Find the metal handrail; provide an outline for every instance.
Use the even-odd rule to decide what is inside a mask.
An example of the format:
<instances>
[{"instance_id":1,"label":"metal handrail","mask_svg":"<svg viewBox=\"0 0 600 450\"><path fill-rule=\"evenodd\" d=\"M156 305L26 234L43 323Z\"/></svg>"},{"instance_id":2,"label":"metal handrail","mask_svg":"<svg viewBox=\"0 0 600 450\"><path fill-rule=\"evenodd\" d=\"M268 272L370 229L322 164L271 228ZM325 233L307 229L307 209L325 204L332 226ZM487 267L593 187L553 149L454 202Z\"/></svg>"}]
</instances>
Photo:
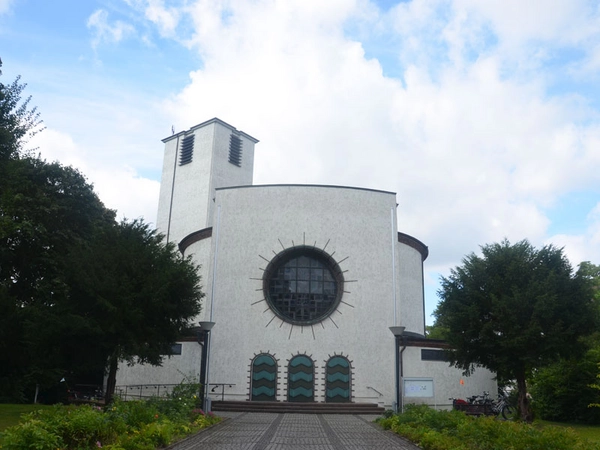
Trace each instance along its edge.
<instances>
[{"instance_id":1,"label":"metal handrail","mask_svg":"<svg viewBox=\"0 0 600 450\"><path fill-rule=\"evenodd\" d=\"M224 401L224 392L225 386L228 386L230 388L236 385L237 384L231 383L209 383L209 386L215 386L211 389L211 393L214 393L216 389L220 386L222 387L221 392L221 401Z\"/></svg>"},{"instance_id":2,"label":"metal handrail","mask_svg":"<svg viewBox=\"0 0 600 450\"><path fill-rule=\"evenodd\" d=\"M163 390L162 395L165 396L171 392L173 388L181 384L169 384L161 383L159 384L139 384L115 386L115 394L119 396L123 400L127 400L128 397L142 399L142 398L157 397L161 397L161 387ZM149 390L149 389L153 390L143 395L143 392ZM132 390L135 393L131 393Z\"/></svg>"},{"instance_id":3,"label":"metal handrail","mask_svg":"<svg viewBox=\"0 0 600 450\"><path fill-rule=\"evenodd\" d=\"M374 388L370 386L367 386L367 388L372 390L376 392L381 398L383 395L383 394Z\"/></svg>"}]
</instances>

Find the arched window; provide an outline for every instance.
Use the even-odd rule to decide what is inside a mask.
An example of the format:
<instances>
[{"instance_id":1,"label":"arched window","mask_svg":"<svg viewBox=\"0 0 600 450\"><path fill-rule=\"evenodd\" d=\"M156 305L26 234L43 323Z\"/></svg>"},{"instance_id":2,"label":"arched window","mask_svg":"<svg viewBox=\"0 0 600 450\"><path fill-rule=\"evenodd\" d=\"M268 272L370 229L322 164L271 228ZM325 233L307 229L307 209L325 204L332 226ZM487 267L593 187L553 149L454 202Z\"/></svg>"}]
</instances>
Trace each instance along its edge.
<instances>
[{"instance_id":1,"label":"arched window","mask_svg":"<svg viewBox=\"0 0 600 450\"><path fill-rule=\"evenodd\" d=\"M305 355L295 355L290 361L288 367L288 401L293 402L310 402L314 401L314 364L311 358Z\"/></svg>"},{"instance_id":2,"label":"arched window","mask_svg":"<svg viewBox=\"0 0 600 450\"><path fill-rule=\"evenodd\" d=\"M328 361L326 365L326 390L325 401L342 403L351 401L350 395L351 391L351 381L350 364L347 358L340 356L333 356Z\"/></svg>"},{"instance_id":3,"label":"arched window","mask_svg":"<svg viewBox=\"0 0 600 450\"><path fill-rule=\"evenodd\" d=\"M276 401L277 375L277 364L275 359L269 354L260 354L256 356L252 362L251 377L251 384L250 389L252 401Z\"/></svg>"}]
</instances>

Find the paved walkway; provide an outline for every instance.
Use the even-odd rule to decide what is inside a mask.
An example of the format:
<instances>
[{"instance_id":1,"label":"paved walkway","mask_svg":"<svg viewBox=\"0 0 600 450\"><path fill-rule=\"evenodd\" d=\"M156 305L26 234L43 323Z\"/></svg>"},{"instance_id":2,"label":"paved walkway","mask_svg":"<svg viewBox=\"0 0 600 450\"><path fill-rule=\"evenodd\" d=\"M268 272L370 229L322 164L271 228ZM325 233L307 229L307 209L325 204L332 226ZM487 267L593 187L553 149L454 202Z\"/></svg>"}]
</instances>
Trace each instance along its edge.
<instances>
[{"instance_id":1,"label":"paved walkway","mask_svg":"<svg viewBox=\"0 0 600 450\"><path fill-rule=\"evenodd\" d=\"M345 415L250 413L220 413L218 414L229 419L220 424L187 439L171 447L172 450L286 450L290 449L335 450L381 449L420 450L417 446L388 431L384 431L373 422L374 416Z\"/></svg>"}]
</instances>

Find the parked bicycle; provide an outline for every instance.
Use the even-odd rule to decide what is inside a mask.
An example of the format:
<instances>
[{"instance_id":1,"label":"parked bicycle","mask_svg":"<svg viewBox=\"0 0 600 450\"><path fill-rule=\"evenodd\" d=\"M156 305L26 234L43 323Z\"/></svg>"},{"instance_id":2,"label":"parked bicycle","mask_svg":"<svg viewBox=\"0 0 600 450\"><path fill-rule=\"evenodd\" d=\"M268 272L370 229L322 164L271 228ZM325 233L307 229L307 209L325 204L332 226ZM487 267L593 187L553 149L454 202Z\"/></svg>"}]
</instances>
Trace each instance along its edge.
<instances>
[{"instance_id":1,"label":"parked bicycle","mask_svg":"<svg viewBox=\"0 0 600 450\"><path fill-rule=\"evenodd\" d=\"M509 403L506 395L502 394L499 395L497 400L492 399L487 391L483 391L483 395L475 395L467 398L467 400L451 398L453 405L453 409L459 410L465 412L466 414L480 416L485 415L501 417L506 420L511 420L514 416L515 410L513 406Z\"/></svg>"}]
</instances>

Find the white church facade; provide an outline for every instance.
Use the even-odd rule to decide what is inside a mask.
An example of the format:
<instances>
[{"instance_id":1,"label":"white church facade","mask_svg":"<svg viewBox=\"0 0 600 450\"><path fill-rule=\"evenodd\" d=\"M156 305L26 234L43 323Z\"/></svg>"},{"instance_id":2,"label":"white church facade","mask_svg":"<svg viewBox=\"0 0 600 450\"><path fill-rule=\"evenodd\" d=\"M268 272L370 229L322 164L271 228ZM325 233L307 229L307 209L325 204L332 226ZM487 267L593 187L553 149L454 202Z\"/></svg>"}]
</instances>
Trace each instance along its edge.
<instances>
[{"instance_id":1,"label":"white church facade","mask_svg":"<svg viewBox=\"0 0 600 450\"><path fill-rule=\"evenodd\" d=\"M309 185L253 185L253 175L255 138L216 118L164 139L165 148L157 224L157 229L200 265L205 302L198 321L214 322L210 337L208 373L209 395L218 400L376 403L389 409L400 403L426 403L439 408L449 404L448 397L463 397L497 389L493 374L481 368L468 378L444 361L443 342L425 339L425 322L423 265L429 249L417 239L398 231L396 195L392 192L341 186ZM199 377L201 346L193 339L180 341L177 354L165 359L163 367L121 365L117 375L117 386L180 383L185 377ZM397 340L389 329L393 326L404 327L404 333ZM399 392L396 388L396 379L401 379Z\"/></svg>"}]
</instances>

